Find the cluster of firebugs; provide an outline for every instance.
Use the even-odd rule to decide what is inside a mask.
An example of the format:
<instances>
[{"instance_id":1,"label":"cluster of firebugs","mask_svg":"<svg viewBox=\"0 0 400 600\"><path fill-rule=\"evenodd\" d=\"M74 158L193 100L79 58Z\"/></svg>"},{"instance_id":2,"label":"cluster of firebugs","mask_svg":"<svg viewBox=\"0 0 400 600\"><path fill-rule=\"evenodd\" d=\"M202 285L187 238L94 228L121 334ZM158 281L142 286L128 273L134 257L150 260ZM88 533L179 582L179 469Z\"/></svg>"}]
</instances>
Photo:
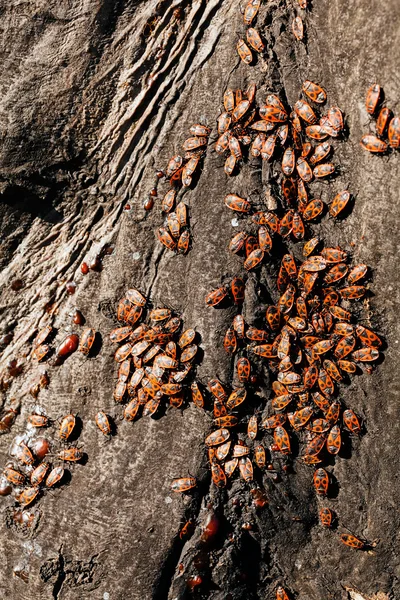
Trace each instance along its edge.
<instances>
[{"instance_id":1,"label":"cluster of firebugs","mask_svg":"<svg viewBox=\"0 0 400 600\"><path fill-rule=\"evenodd\" d=\"M369 363L379 360L382 341L375 332L356 322L356 317L349 311L348 301L363 299L367 292L365 285L370 270L366 264L350 265L348 253L339 247L324 247L320 239L313 237L304 244L302 263L289 252L283 256L277 280L277 287L280 295L276 304L267 306L264 323L259 327L249 326L239 312L224 336L224 346L228 354L237 355L235 376L240 384L228 391L218 379L209 380L208 387L214 399L214 429L205 439L213 483L222 489L237 471L245 482L253 482L254 468L261 470L272 467L268 452L290 456L293 434L297 435L303 445L300 460L314 468L313 483L316 493L321 500L329 495L330 474L323 466L329 456L336 456L341 450L343 429L351 435L359 435L363 427L357 415L336 398L340 381L345 383L364 366L370 372ZM244 256L245 271L257 269L272 249L274 236L299 242L309 238L307 225L327 212L326 204L318 198L309 199L307 185L315 179L330 178L335 172L335 165L328 161L333 149L328 140L339 138L345 129L341 109L333 105L323 116L317 113L327 99L325 89L308 79L302 86L302 95L292 108L287 108L276 94L268 94L263 105L255 107L256 86L252 83L245 91L228 89L224 95L224 111L217 119L218 135L214 150L219 154L228 154L223 171L229 176L236 174L244 155L243 146L250 146L250 155L270 162L280 157L282 172L282 209L259 211L247 200L232 193L225 197L224 204L238 215L251 215L251 226L257 225L256 235L246 229L237 233L229 244L229 251ZM275 395L269 402L260 423L256 414L247 421L247 441L235 434L235 427L241 423L239 412L257 378L252 375L252 363L266 360L270 371L276 378L271 385ZM231 282L209 292L204 299L208 306L221 306L231 300L240 308L245 296L245 280L237 274ZM253 59L251 48L257 52L263 51L263 43L256 29L248 28L247 45L242 38L236 46L241 59L249 65ZM342 190L332 200L328 209L331 217L343 216L351 198L349 190ZM196 478L191 476L174 479L171 486L174 492L185 492L196 486ZM351 534L343 533L339 537L345 545L357 549L366 549L372 545ZM250 0L244 9L244 23L250 26L258 11L261 2ZM330 528L336 519L334 512L325 505L319 511L320 525ZM395 148L398 137L398 121L392 118L390 145ZM274 438L269 450L260 441L260 430ZM301 19L293 24L293 31L299 40L303 35ZM280 586L276 592L277 600L288 600L287 592ZM383 109L386 122L381 127L383 132L389 122L388 109ZM375 113L377 99L370 113Z\"/></svg>"},{"instance_id":2,"label":"cluster of firebugs","mask_svg":"<svg viewBox=\"0 0 400 600\"><path fill-rule=\"evenodd\" d=\"M337 138L344 128L342 111L337 107L331 107L324 116L318 119L317 110L310 105L310 101L319 104L326 102L326 92L317 84L308 80L303 83L302 92L307 99L300 98L293 106L293 110L287 109L276 94L267 94L265 104L254 108L256 85L252 83L246 91L228 89L224 95L224 111L217 119L219 137L215 145L216 153L230 152L225 164L225 172L230 176L243 156L241 145L249 145L251 157L271 162L279 158L283 175L281 185L283 215L279 218L275 212L256 210L250 201L232 192L225 196L224 202L227 207L238 215L251 215L251 224L257 226L256 236L240 230L232 239L229 248L234 253L244 253L244 268L251 271L260 264L272 249L274 234L299 241L306 237L308 225L322 216L327 210L326 204L319 198L310 199L307 187L313 180L327 178L335 173L335 165L327 159L332 153L332 146L325 138ZM351 198L349 190L342 190L332 200L329 207L329 215L336 217L343 213Z\"/></svg>"},{"instance_id":3,"label":"cluster of firebugs","mask_svg":"<svg viewBox=\"0 0 400 600\"><path fill-rule=\"evenodd\" d=\"M303 245L304 259L300 264L290 252L283 256L276 283L280 296L276 304L266 308L264 325L259 328L248 326L239 312L224 336L224 347L229 354L239 354L236 364L236 377L240 384L229 393L218 379L209 380L208 387L214 400L214 424L216 428L205 439L214 485L224 488L237 470L245 482L252 482L254 466L261 470L269 467L268 452L262 443L256 443L260 428L274 437L270 451L291 455L291 437L294 431L305 445L300 460L314 467L313 483L316 492L321 499L329 495L330 475L323 465L326 458L337 454L341 451L343 427L352 436L361 433L361 424L356 414L337 399L337 385L359 371L359 365L379 360L382 341L373 331L355 322L355 318L343 303L363 298L368 290L364 284L370 272L366 264L350 265L348 253L339 247L323 247L322 241L314 236ZM255 212L250 202L231 193L225 197L225 205L239 214L252 214L252 222L258 225L257 237L241 230L228 245L231 251L245 256L244 269L255 270L272 248L274 235L287 238L291 233L294 241L302 241L306 234L304 224L299 235L299 224L322 215L324 205L321 200L308 200L306 185L314 177L311 168L306 162L310 177L303 177L305 157L315 166L332 151L328 143L313 146L302 138L309 135L308 127L316 127L319 136L327 137L326 127L332 137L337 137L344 126L341 111L336 107L330 109L319 125L308 125L303 133L300 119L308 121L295 112L290 115L276 96L270 94L262 114L270 116L278 112L283 123L263 120L271 129L285 127L285 140L299 140L283 152L282 167L283 175L282 194L290 207L280 219L275 211ZM247 444L231 431L240 423L238 412L252 389L252 361L267 360L270 371L277 376L271 387L276 395L268 404L266 416L260 422L255 414L247 422ZM231 282L209 292L204 299L208 306L220 306L232 300L239 308L245 299L245 280L236 275ZM253 84L245 94L227 90L223 102L233 115L238 107L236 122L243 118L254 100L255 88ZM351 196L347 190L337 194L330 207L330 214L335 217L344 209ZM314 95L314 101L326 102L326 93L319 85L306 81L302 92ZM177 492L187 491L196 485L196 477L175 478L171 488ZM369 544L350 534L341 534L340 539L348 546L359 549L366 548ZM327 506L320 509L320 523L330 528L336 518ZM300 99L301 115L305 104L309 122L317 120L308 115L313 110L309 104ZM229 121L228 145L234 136L231 129L232 118L227 110L223 117ZM334 172L332 163L323 163L313 168L323 167L327 175ZM297 160L297 177L294 173L296 147L300 154ZM292 156L291 169L287 168L288 154Z\"/></svg>"},{"instance_id":4,"label":"cluster of firebugs","mask_svg":"<svg viewBox=\"0 0 400 600\"><path fill-rule=\"evenodd\" d=\"M375 332L359 324L342 301L358 300L366 294L367 264L349 265L349 256L341 247L325 248L318 238L313 237L304 244L301 264L290 252L283 256L277 280L278 302L266 308L264 323L258 328L248 325L239 312L224 336L224 349L231 355L240 355L236 362L237 387L230 391L217 379L211 379L207 385L213 401L214 430L205 439L213 483L224 488L237 471L245 482L253 482L254 467L262 471L271 467L269 452L291 455L291 437L295 432L304 446L299 459L314 468L313 485L321 500L329 494L330 474L323 466L326 456L336 456L341 450L343 428L353 435L360 434L362 426L356 414L337 399L337 385L358 372L359 365L379 360L382 342ZM244 256L244 270L257 269L272 249L274 235L299 241L307 237L307 225L324 214L327 206L319 199L309 199L306 183L333 175L335 167L328 159L333 150L327 138L339 138L344 126L342 113L338 107L332 107L320 117L317 110L327 99L325 89L308 79L302 86L302 96L289 110L275 93L268 94L263 105L255 106L256 85L252 84L245 90L226 90L223 101L225 111L217 118L218 138L214 148L218 154L229 153L223 169L228 176L235 174L243 157L243 146L249 146L252 157L270 161L280 157L283 176L281 185L283 213L256 210L249 201L232 193L225 197L224 204L238 215L251 215L251 226L257 225L257 232L240 231L230 240L229 251ZM110 341L120 344L114 358L119 365L114 400L124 404L124 420L133 421L141 411L144 416L156 414L163 398L173 407L180 407L188 395L200 409L205 405L203 392L193 377L198 348L195 329L182 330L182 319L167 308L146 309L147 298L132 287L118 303L117 318L121 325L110 332ZM186 205L182 202L175 205L178 189L192 186L192 179L206 151L210 129L203 124L194 124L183 146L184 154L171 157L164 174L158 171L158 177L167 176L171 187L164 195L161 208L166 217L165 226L158 229L158 239L167 248L184 254L188 251L190 238ZM61 483L65 475L64 466L49 463L50 447L39 440L29 446L21 439L12 445L11 455L19 464L8 463L1 478L16 488L15 499L23 509L33 503L40 493ZM252 362L266 360L270 371L276 378L271 385L275 396L269 401L263 418L251 415L247 424L247 442L235 435L235 428L240 422L239 411L255 383ZM362 147L371 152L382 153L400 145L400 122L386 106L379 109L376 127L378 137L368 134L361 139ZM257 30L251 26L261 5L260 0L249 0L243 10L247 44L242 38L237 45L238 56L247 64L253 63L253 52L263 52L264 44ZM69 334L55 350L55 364L59 364L78 349L88 357L95 340L96 331L87 327L80 336ZM245 299L245 280L236 275L230 283L209 292L204 300L209 307L232 300L239 308ZM34 343L33 354L38 361L46 360L53 351L48 342L54 332L50 326L40 331ZM76 415L68 414L59 421L58 442L68 444L76 427ZM379 85L375 83L368 91L366 101L367 113L376 115L383 93ZM60 462L80 462L84 453L74 445L59 450L53 456ZM334 196L329 208L330 215L336 217L346 208L351 196L346 189ZM172 480L171 490L184 493L196 486L196 478L190 476ZM51 420L39 409L27 418L30 430L48 426ZM112 422L103 410L95 415L96 424L105 436L112 433ZM344 544L357 549L369 547L367 543L350 534L340 534ZM321 525L332 527L336 515L327 507L322 507L319 514ZM297 16L291 24L297 40L303 39L303 21ZM261 430L274 438L268 450L258 439ZM289 600L286 591L280 586L276 591L277 600ZM14 419L18 411L12 407L4 418ZM299 0L300 9L307 9L307 0ZM383 138L387 132L388 144Z\"/></svg>"},{"instance_id":5,"label":"cluster of firebugs","mask_svg":"<svg viewBox=\"0 0 400 600\"><path fill-rule=\"evenodd\" d=\"M117 308L117 318L121 325L110 332L110 340L114 343L122 343L115 352L115 360L118 364L118 378L114 392L114 398L117 403L128 401L124 408L124 419L131 422L140 414L147 416L155 414L161 407L161 401L167 401L168 405L179 409L188 393L196 405L204 407L204 400L197 383L193 379L194 366L198 353L197 334L194 329L182 330L182 319L169 308L155 308L146 310L147 299L138 290L132 288L125 291L125 295L119 302Z\"/></svg>"}]
</instances>

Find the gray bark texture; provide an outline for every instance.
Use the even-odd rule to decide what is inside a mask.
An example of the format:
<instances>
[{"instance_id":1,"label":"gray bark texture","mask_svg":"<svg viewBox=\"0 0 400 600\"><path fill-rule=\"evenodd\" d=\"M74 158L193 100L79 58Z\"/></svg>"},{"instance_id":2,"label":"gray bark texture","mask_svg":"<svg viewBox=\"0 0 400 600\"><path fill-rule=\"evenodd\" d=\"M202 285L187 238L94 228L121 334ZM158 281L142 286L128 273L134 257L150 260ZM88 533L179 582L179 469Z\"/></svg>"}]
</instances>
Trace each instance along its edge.
<instances>
[{"instance_id":1,"label":"gray bark texture","mask_svg":"<svg viewBox=\"0 0 400 600\"><path fill-rule=\"evenodd\" d=\"M245 33L238 0L36 0L32 2L9 0L1 5L0 133L1 301L2 333L12 331L12 342L1 350L2 371L13 357L23 363L23 371L2 394L5 407L11 398L21 399L21 412L10 432L0 437L0 465L7 464L11 439L25 430L27 417L38 403L55 419L71 411L78 413L83 425L78 442L87 454L87 463L72 467L70 484L43 495L34 507L38 523L28 531L12 523L13 496L0 498L0 598L18 599L169 600L194 597L217 600L274 599L277 585L284 585L297 600L400 599L399 569L398 452L400 437L398 406L400 388L398 298L399 152L375 157L359 147L360 135L373 130L364 102L366 89L376 81L384 87L387 105L399 113L399 1L317 0L305 14L306 43L295 42L290 23L299 9L296 1L264 1L256 25L268 44L265 52L251 68L242 63L236 53L236 40ZM234 231L223 198L230 191L263 203L273 174L256 160L248 161L233 179L223 173L224 158L216 154L211 143L197 184L181 193L189 207L193 246L187 256L173 254L161 247L154 234L163 221L160 212L161 182L154 211L146 214L141 205L155 183L155 171L178 152L193 122L215 127L225 89L257 84L257 100L273 90L293 105L306 78L319 82L328 92L328 103L342 108L349 135L335 145L334 161L341 173L330 183L313 183L313 196L328 200L347 186L355 196L354 210L339 223L325 217L314 229L329 246L339 245L351 251L355 262L370 264L373 274L368 310L359 314L386 339L385 360L371 373L354 377L341 396L366 422L366 435L350 440L348 457L335 460L336 495L329 503L338 515L340 529L380 543L370 552L356 552L341 544L337 534L318 525L318 503L312 488L312 470L299 462L277 482L265 475L269 506L255 513L247 486L239 478L221 492L211 485L203 439L211 427L210 415L191 404L183 409L169 409L159 419L141 418L132 424L118 419L122 409L112 400L117 371L108 334L115 325L115 306L127 288L134 286L150 296L154 306L170 306L183 316L185 326L198 330L204 355L197 374L203 383L215 376L228 383L234 366L221 345L235 309L215 310L204 305L205 294L242 269L241 260L226 250ZM30 358L33 336L51 318L59 340L73 327L70 315L76 307L102 336L101 350L91 359L75 353L60 367L47 366L51 383L35 400L27 393L42 367ZM212 506L222 525L215 546L203 550L199 538ZM184 499L170 491L171 479L189 472L199 478L198 490ZM100 408L116 418L117 432L108 443L93 422ZM102 271L81 275L81 261L90 262L106 244L114 244L114 253L104 258ZM254 275L248 277L244 311L250 323L257 303ZM203 570L207 586L192 595L185 586L187 578ZM197 524L192 538L181 540L178 531L190 517ZM267 261L260 275L272 290L272 267ZM76 294L67 296L64 285L69 279L77 282ZM14 568L30 573L27 581L13 575ZM22 279L23 288L16 292L10 284ZM57 422L45 435L56 437ZM241 528L250 519L252 531Z\"/></svg>"}]
</instances>

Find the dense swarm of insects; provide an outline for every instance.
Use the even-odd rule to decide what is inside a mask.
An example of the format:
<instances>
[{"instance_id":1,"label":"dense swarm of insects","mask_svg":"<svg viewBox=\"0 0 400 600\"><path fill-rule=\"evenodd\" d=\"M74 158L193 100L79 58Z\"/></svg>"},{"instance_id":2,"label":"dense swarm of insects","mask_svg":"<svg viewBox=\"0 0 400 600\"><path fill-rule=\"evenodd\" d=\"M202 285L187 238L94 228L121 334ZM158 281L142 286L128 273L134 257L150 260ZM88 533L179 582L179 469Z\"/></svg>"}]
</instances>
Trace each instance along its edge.
<instances>
[{"instance_id":1,"label":"dense swarm of insects","mask_svg":"<svg viewBox=\"0 0 400 600\"><path fill-rule=\"evenodd\" d=\"M327 205L319 198L309 198L308 186L312 181L331 177L335 172L335 165L328 161L333 149L327 138L334 139L340 137L344 124L341 110L336 106L329 108L326 115L318 117L318 107L327 100L326 92L317 84L307 80L302 87L302 97L295 103L293 110L286 108L277 95L272 93L267 95L265 104L255 107L256 86L252 83L246 91L228 89L224 95L224 104L226 111L217 118L219 136L215 146L217 153L230 152L225 164L226 175L234 175L243 157L242 145L250 146L250 156L270 162L280 159L282 172L280 206L275 210L261 211L248 200L233 193L228 194L224 200L225 206L237 214L250 216L247 227L234 235L229 245L230 252L244 255L244 266L247 271L259 268L273 249L273 240L276 235L284 240L300 241L306 239L310 224L320 219L327 211ZM339 216L349 203L352 194L344 189L333 198L328 211L333 218ZM317 106L311 107L310 100Z\"/></svg>"},{"instance_id":2,"label":"dense swarm of insects","mask_svg":"<svg viewBox=\"0 0 400 600\"><path fill-rule=\"evenodd\" d=\"M229 487L231 478L239 477L267 500L264 491L253 486L262 472L274 470L272 462L274 454L280 454L290 469L290 461L297 457L314 471L310 483L322 503L330 494L332 464L343 449L345 439L350 435L360 435L362 428L360 417L338 397L340 387L363 367L370 374L371 364L381 359L382 341L376 333L358 322L359 313L350 311L349 303L363 298L367 293L365 282L370 273L366 264L350 265L348 252L339 247L323 247L323 241L313 236L309 226L324 215L328 208L320 198L309 198L308 187L313 180L329 179L337 170L331 161L332 141L343 136L344 126L343 112L335 105L320 113L328 94L319 84L307 79L303 84L300 97L290 108L274 93L268 94L264 103L256 105L256 84L250 84L246 90L226 89L223 100L224 110L217 119L218 137L214 150L221 155L227 155L223 171L230 177L236 174L249 149L250 156L270 162L278 159L281 164L281 201L276 210L261 211L246 198L233 193L226 194L224 205L238 216L250 216L252 231L247 227L235 234L229 245L229 251L244 256L244 269L248 272L260 268L267 255L272 255L274 238L280 236L279 247L304 240L303 259L294 256L287 248L282 257L276 285L277 295L275 304L267 305L264 320L256 316L257 326L248 325L240 311L245 298L246 276L236 274L232 281L208 292L205 298L205 305L218 308L233 300L239 311L224 336L224 350L234 358L234 379L227 386L215 378L207 383L214 403L213 428L205 440L212 481L217 488ZM245 65L253 62L253 51L263 52L263 42L257 31L250 27L262 3L249 0L244 11L244 21L247 26L246 39L239 39L237 51ZM267 365L270 373L274 395L268 402L261 419L256 412L249 417L250 399L255 399L259 375ZM345 188L333 198L328 209L331 217L343 216L351 198L350 192ZM325 505L319 511L320 526L330 529L337 521L336 514ZM173 491L186 492L196 486L195 478L186 477L173 482ZM365 549L369 545L352 535L342 534L339 539L350 548ZM303 38L303 22L298 16L293 22L293 32L298 41ZM394 119L391 130L392 146L396 148L397 123ZM382 131L388 126L389 114L385 108L380 123ZM276 598L289 598L283 587L276 590ZM307 2L300 0L299 7L306 10Z\"/></svg>"},{"instance_id":3,"label":"dense swarm of insects","mask_svg":"<svg viewBox=\"0 0 400 600\"><path fill-rule=\"evenodd\" d=\"M214 422L216 429L206 440L212 479L216 486L225 487L236 472L245 482L252 482L255 469L266 470L271 463L273 453L279 453L289 460L292 455L292 444L294 435L303 447L299 459L314 468L313 485L318 498L329 496L330 472L324 468L342 450L343 430L350 434L360 434L361 426L358 416L337 397L339 384L347 383L363 364L368 372L372 371L369 364L380 359L381 340L375 332L357 323L357 315L349 312L349 301L362 299L368 293L364 283L370 272L366 264L349 265L349 254L340 247L324 248L322 240L309 236L308 225L326 213L326 205L319 199L309 199L307 185L314 179L328 177L336 171L334 165L327 161L333 148L326 138L339 138L344 126L342 113L338 107L331 107L324 116L318 116L318 107L326 102L327 94L319 84L306 80L302 88L302 95L290 111L275 94L269 94L264 105L254 107L256 85L251 85L246 92L227 90L224 96L225 112L218 119L220 137L216 144L216 152L229 151L227 175L234 174L233 164L242 159L240 143L250 145L251 156L269 161L280 157L282 171L281 192L281 210L257 211L247 199L231 193L224 198L225 206L239 215L250 215L255 232L240 231L230 240L229 251L244 256L244 270L249 271L259 268L272 250L274 237L278 236L286 243L307 240L303 248L304 260L300 261L289 251L283 255L276 283L279 294L276 303L267 307L264 322L255 327L247 324L239 312L224 336L224 347L229 354L237 356L233 391L220 393ZM254 392L254 373L260 372L260 361L267 361L270 372L276 379L272 385L275 395L269 402L259 425L256 414L248 418L247 441L242 440L243 418L239 413ZM350 193L345 189L334 197L329 209L330 216L337 217L348 205ZM233 295L227 285L207 293L206 304L214 306ZM321 524L329 528L333 518L326 506L322 509ZM245 297L245 280L237 274L233 281L240 281L239 308Z\"/></svg>"},{"instance_id":4,"label":"dense swarm of insects","mask_svg":"<svg viewBox=\"0 0 400 600\"><path fill-rule=\"evenodd\" d=\"M252 392L252 373L259 372L260 361L267 361L269 370L276 379L271 386L276 396L269 401L260 428L273 437L278 451L286 455L291 455L290 436L297 435L302 441L305 448L300 458L307 464L320 465L329 455L335 455L341 451L341 428L353 434L361 433L360 420L350 408L346 409L341 401L335 400L339 385L348 381L349 377L359 371L360 365L379 360L382 342L377 334L356 322L356 317L347 308L348 301L361 298L367 289L361 284L367 273L367 267L359 264L352 268L347 264L348 254L339 248L323 248L318 255L312 253L298 266L293 256L288 254L283 257L278 279L278 289L281 294L276 304L267 306L264 323L258 328L247 325L242 315L238 314L225 334L224 345L227 352L238 357L236 361L236 376L241 385L230 394L218 388L219 413L217 426L234 427L240 423L238 408ZM212 463L228 461L229 476L233 474L231 459L235 457L233 445L226 453L212 454ZM225 438L220 436L218 444L224 444L233 437L227 429ZM257 426L251 422L253 417L249 420L257 433ZM251 452L247 447L246 455ZM265 460L260 463L265 467Z\"/></svg>"},{"instance_id":5,"label":"dense swarm of insects","mask_svg":"<svg viewBox=\"0 0 400 600\"><path fill-rule=\"evenodd\" d=\"M331 160L333 140L341 138L344 128L343 112L335 105L321 113L328 94L319 84L306 79L298 99L291 108L273 92L257 104L255 82L244 89L226 89L223 98L224 111L217 118L218 139L215 144L216 153L226 157L224 171L228 177L235 176L248 150L252 158L281 163L280 204L276 210L261 211L249 200L231 192L224 197L224 205L235 214L249 216L249 228L235 234L228 247L232 253L244 256L245 272L257 270L272 252L275 238L281 243L306 241L301 261L288 251L282 256L276 284L278 295L255 326L247 323L240 311L245 298L246 276L235 275L228 285L222 285L206 294L206 306L214 307L233 300L239 311L224 336L224 348L234 361L234 379L226 385L216 378L209 380L207 398L211 398L213 427L204 440L213 484L225 489L236 476L251 486L254 506L263 508L268 502L265 492L254 484L257 472L274 471L273 455L282 455L288 466L294 457L293 440L300 448L298 459L314 470L310 482L322 503L330 496L332 464L343 448L343 434L360 435L362 428L361 419L339 397L340 386L349 382L351 376L382 358L382 341L376 333L358 322L358 315L349 311L349 302L362 299L368 291L364 283L370 272L366 264L350 265L348 252L339 247L323 247L323 241L309 235L309 226L327 212L327 206L320 198L309 198L308 186L315 180L328 179L337 171ZM117 318L121 325L110 332L110 341L119 344L114 356L119 368L114 393L115 402L122 405L125 421L154 415L167 405L178 409L189 399L200 408L205 408L205 394L194 378L199 352L196 330L183 328L182 319L169 308L150 308L146 297L135 288L129 288L117 305ZM13 494L17 505L12 521L30 527L34 521L30 508L49 489L66 482L66 463L81 462L84 454L72 441L77 422L74 413L63 416L53 440L36 436L37 432L55 425L39 407L28 418L27 431L13 441L10 451L12 462L7 463L0 478L0 496ZM161 205L165 223L157 231L158 241L170 250L186 255L190 245L188 206L178 199L179 192L192 186L201 169L211 129L201 124L194 124L182 146L182 154L171 157L164 171L157 171L157 178L169 181ZM400 147L400 119L386 107L381 107L382 89L376 83L367 91L366 111L377 118L376 135L363 135L360 144L367 151L381 154ZM79 336L71 332L53 349L54 329L49 325L38 332L31 355L40 363L55 355L56 366L78 350L85 356L90 356L97 332L88 326ZM255 25L262 0L248 0L242 13L246 31L235 47L241 60L249 66L266 45ZM274 395L268 399L263 414L248 414L249 399L256 397L259 378L265 367L269 370ZM19 402L9 402L0 418L0 433L8 433L18 414ZM346 188L333 198L328 211L333 218L342 215L352 196ZM191 492L197 485L196 477L189 475L173 479L170 490L177 493ZM112 420L102 409L94 416L97 427L106 437L112 434ZM364 550L372 546L354 535L342 533L339 540L349 548ZM338 516L327 506L320 506L319 525L331 529ZM207 545L220 526L211 512L200 541ZM303 18L296 16L290 25L296 40L304 40ZM101 254L91 264L81 263L82 275L101 269ZM203 577L198 574L187 578L187 588L192 591L203 585ZM190 536L195 524L190 518L179 532L180 539ZM151 210L158 193L153 187L143 209ZM289 600L288 592L280 585L276 590L276 600ZM21 367L15 362L8 367L12 377L21 373ZM157 20L146 22L144 35L151 35ZM66 284L67 293L73 295L77 284L71 281ZM73 323L82 326L84 317L76 313ZM43 382L33 387L30 394L36 398ZM297 0L300 10L307 11L307 0ZM241 528L251 532L252 524L246 521ZM18 290L22 282L16 281L13 289Z\"/></svg>"},{"instance_id":6,"label":"dense swarm of insects","mask_svg":"<svg viewBox=\"0 0 400 600\"><path fill-rule=\"evenodd\" d=\"M203 405L202 394L193 378L199 347L196 342L198 335L194 329L182 330L182 319L169 308L159 308L147 309L147 299L137 290L133 288L127 290L124 297L119 302L117 309L117 317L121 325L110 332L110 340L115 343L122 343L115 353L115 361L119 364L117 381L114 392L114 398L117 403L125 403L124 418L131 422L140 415L150 416L156 413L165 402L171 407L180 408L189 396L199 406Z\"/></svg>"},{"instance_id":7,"label":"dense swarm of insects","mask_svg":"<svg viewBox=\"0 0 400 600\"><path fill-rule=\"evenodd\" d=\"M374 84L368 89L366 97L365 104L367 112L376 119L376 135L370 134L363 135L361 139L360 144L363 149L372 153L376 153L381 154L387 152L389 148L396 149L400 148L400 117L393 115L392 111L387 106L382 106L383 90L379 84Z\"/></svg>"}]
</instances>

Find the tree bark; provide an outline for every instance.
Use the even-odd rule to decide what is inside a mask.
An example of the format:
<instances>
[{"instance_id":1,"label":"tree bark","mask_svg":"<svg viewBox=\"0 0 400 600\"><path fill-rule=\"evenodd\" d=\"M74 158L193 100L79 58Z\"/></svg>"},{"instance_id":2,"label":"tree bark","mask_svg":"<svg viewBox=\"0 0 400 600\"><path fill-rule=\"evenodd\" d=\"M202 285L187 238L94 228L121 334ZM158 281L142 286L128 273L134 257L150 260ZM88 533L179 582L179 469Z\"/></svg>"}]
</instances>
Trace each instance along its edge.
<instances>
[{"instance_id":1,"label":"tree bark","mask_svg":"<svg viewBox=\"0 0 400 600\"><path fill-rule=\"evenodd\" d=\"M398 151L382 158L362 151L358 139L372 128L364 106L365 90L376 81L384 87L387 105L398 112L399 2L314 1L305 15L306 42L295 42L290 23L299 10L296 2L273 1L263 4L256 24L268 46L252 68L242 64L236 53L237 38L245 33L238 3L220 0L42 1L28 4L13 0L2 5L0 210L2 247L0 272L2 331L14 335L0 355L2 371L13 357L23 363L23 371L2 394L5 408L13 397L21 400L21 412L10 432L0 438L1 464L6 465L11 440L26 429L26 418L39 403L54 419L73 410L84 423L79 440L88 456L88 463L71 468L71 484L44 495L36 505L38 525L25 535L11 521L13 497L2 498L0 588L1 598L59 599L162 600L190 597L185 584L199 563L199 537L212 505L220 518L221 530L216 546L207 552L209 584L201 598L244 600L275 597L277 583L283 584L300 600L350 599L348 588L359 589L365 600L400 597L396 544L399 529L397 448L400 441L398 416L399 360L397 225L400 176ZM240 270L240 262L226 250L234 231L222 198L232 191L265 207L265 193L273 193L276 174L254 159L244 164L237 176L228 180L223 171L224 159L209 147L197 185L181 193L189 208L193 246L187 256L175 255L161 247L154 234L162 222L159 197L151 214L141 207L160 170L179 149L193 122L214 126L226 87L243 88L255 81L260 103L273 90L293 106L305 78L318 82L328 91L328 105L338 105L345 114L347 136L335 145L334 160L341 172L332 184L313 183L313 196L328 200L346 186L355 196L354 210L340 223L324 218L314 229L330 245L351 249L355 262L366 262L372 269L371 297L361 316L388 341L385 359L371 375L363 374L341 389L342 398L365 419L367 435L352 441L349 460L337 459L333 472L339 484L334 506L340 525L370 540L381 540L372 553L351 551L317 523L318 503L312 490L310 470L299 463L277 483L265 476L270 505L259 514L252 511L248 490L238 479L223 493L211 486L203 439L210 429L211 417L191 404L182 410L169 410L159 419L142 418L132 424L118 420L121 411L112 398L117 372L108 333L115 325L115 306L127 288L134 286L150 297L155 306L172 306L200 335L204 356L197 375L203 383L215 376L229 383L234 367L222 348L223 334L235 313L233 308L215 310L204 306L204 295ZM41 327L51 321L57 331L57 342L73 328L70 315L76 307L102 336L102 350L89 360L75 353L60 367L47 366L51 385L34 400L27 392L42 368L31 358L32 340ZM170 480L189 472L199 477L199 490L187 500L171 496ZM106 444L94 423L94 415L102 408L117 420L117 434ZM102 271L81 275L81 261L91 262L108 243L114 246L113 254L105 257ZM259 301L253 275L247 281L244 313L250 324ZM277 296L272 283L277 257L262 268L261 277L272 298ZM197 524L191 540L179 539L180 527L190 516ZM28 582L12 575L15 567L29 572ZM75 280L77 293L67 296L65 282ZM247 519L253 520L252 532L241 529ZM24 282L21 291L11 289L16 279ZM263 403L269 397L266 378Z\"/></svg>"}]
</instances>

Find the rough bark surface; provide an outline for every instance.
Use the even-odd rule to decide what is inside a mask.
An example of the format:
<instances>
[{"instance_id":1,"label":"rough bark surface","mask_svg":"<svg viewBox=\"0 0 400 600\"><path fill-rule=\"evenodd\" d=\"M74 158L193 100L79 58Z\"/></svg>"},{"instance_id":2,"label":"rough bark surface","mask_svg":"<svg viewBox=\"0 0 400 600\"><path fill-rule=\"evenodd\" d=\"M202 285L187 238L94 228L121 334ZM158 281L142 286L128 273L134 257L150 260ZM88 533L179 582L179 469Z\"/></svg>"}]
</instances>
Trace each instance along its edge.
<instances>
[{"instance_id":1,"label":"rough bark surface","mask_svg":"<svg viewBox=\"0 0 400 600\"><path fill-rule=\"evenodd\" d=\"M192 572L200 530L211 502L223 523L219 542L211 552L211 585L202 598L238 599L274 598L277 582L284 582L298 600L348 599L346 586L359 589L367 599L380 591L384 598L400 598L398 544L399 347L398 286L399 153L377 158L361 150L357 141L371 126L363 104L366 88L377 80L384 88L388 105L398 112L400 3L394 1L318 0L308 13L306 43L296 43L289 27L298 3L270 2L263 4L257 24L269 47L254 67L245 67L234 50L243 25L238 3L220 0L84 0L23 2L11 0L1 6L0 136L1 314L3 331L13 331L13 340L1 353L3 369L11 358L24 356L38 328L49 319L45 308L51 304L59 340L71 326L70 312L77 306L104 338L100 354L87 361L76 353L61 367L49 368L51 384L38 400L54 418L72 409L83 419L80 441L88 455L87 464L73 468L71 484L39 500L40 524L29 538L6 526L11 497L1 499L0 597L17 599L173 599L186 597L185 580ZM190 208L193 247L187 257L171 255L155 241L155 230L161 223L159 209L145 215L141 203L154 183L154 168L162 168L179 147L193 122L215 123L224 89L258 83L257 98L274 89L293 104L305 77L321 83L345 115L349 138L335 145L335 163L340 165L340 176L330 184L314 184L314 193L327 200L347 184L357 197L350 217L337 224L326 218L315 229L330 244L352 249L354 258L372 266L373 276L367 319L387 340L385 360L372 375L357 376L341 396L366 420L367 435L353 441L348 459L338 459L334 471L339 485L334 506L342 525L370 540L381 539L373 554L351 551L317 524L317 503L310 484L310 470L298 464L279 484L265 478L270 504L255 520L253 532L240 528L247 517L248 493L238 479L229 490L217 493L210 485L202 443L211 419L192 405L182 411L170 410L159 419L141 419L133 424L119 421L117 435L107 444L94 426L94 414L100 409L118 415L112 396L116 372L108 334L114 325L115 303L131 284L148 293L155 305L173 306L201 334L204 358L197 372L202 382L216 375L228 381L233 367L221 348L223 332L233 311L206 309L203 295L239 269L239 261L226 250L233 229L222 199L229 190L262 203L272 175L257 162L245 164L236 178L228 180L223 171L223 159L210 148L198 184L183 195ZM15 378L2 399L22 398L22 411L10 433L0 438L0 462L5 465L11 438L24 429L26 418L35 402L27 392L39 369L26 357L23 374ZM170 497L170 479L188 472L200 477L199 490L190 500ZM104 260L103 272L81 276L80 262L94 257L104 244L113 242L116 251ZM247 283L245 312L250 318L258 301L252 275ZM197 529L189 542L179 540L178 531L189 516L197 520ZM13 576L13 568L20 563L29 566L29 583ZM266 264L261 274L273 299L272 265ZM66 296L64 283L71 278L78 283L75 296ZM25 281L18 293L10 287L15 278ZM231 502L235 497L245 502L240 509ZM133 209L128 213L122 210L128 200ZM178 573L178 563L184 563L184 575Z\"/></svg>"}]
</instances>

